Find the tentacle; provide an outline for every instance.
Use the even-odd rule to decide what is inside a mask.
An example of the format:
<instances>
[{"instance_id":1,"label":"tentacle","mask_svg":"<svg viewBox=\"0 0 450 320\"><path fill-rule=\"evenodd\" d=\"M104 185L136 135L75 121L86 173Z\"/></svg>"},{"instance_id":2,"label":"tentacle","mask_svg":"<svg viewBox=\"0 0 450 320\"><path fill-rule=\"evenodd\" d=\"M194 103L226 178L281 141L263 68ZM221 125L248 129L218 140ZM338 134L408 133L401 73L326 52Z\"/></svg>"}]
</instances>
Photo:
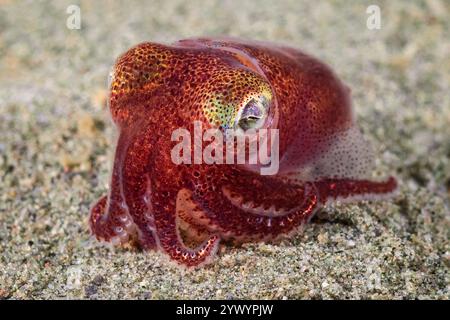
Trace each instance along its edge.
<instances>
[{"instance_id":1,"label":"tentacle","mask_svg":"<svg viewBox=\"0 0 450 320\"><path fill-rule=\"evenodd\" d=\"M213 183L210 179L205 179L198 182L194 189L193 198L204 211L204 215L196 222L203 223L212 231L220 232L221 236L243 241L272 239L292 231L307 221L314 213L319 205L318 193L313 184L307 183L300 185L267 176L262 176L246 171L234 171L237 169L221 167L221 173L228 172ZM211 192L212 187L215 191Z\"/></svg>"},{"instance_id":2,"label":"tentacle","mask_svg":"<svg viewBox=\"0 0 450 320\"><path fill-rule=\"evenodd\" d=\"M167 197L167 191L154 192L155 206L154 207L155 223L161 248L174 260L181 264L190 267L194 266L196 267L210 262L215 254L217 250L220 239L218 235L212 235L204 242L194 249L190 249L184 244L180 234L175 213L176 209L176 195L171 193L169 195L169 200Z\"/></svg>"},{"instance_id":3,"label":"tentacle","mask_svg":"<svg viewBox=\"0 0 450 320\"><path fill-rule=\"evenodd\" d=\"M152 191L147 178L152 169L152 164L151 157L153 153L152 148L155 138L150 132L150 125L145 126L141 123L136 123L134 133L130 133L128 140L128 147L122 159L120 159L122 168L122 179L121 184L123 192L123 196L133 220L136 225L137 235L137 242L142 249L157 249L159 246L159 241L156 232L152 204ZM129 132L133 132L131 127Z\"/></svg>"},{"instance_id":4,"label":"tentacle","mask_svg":"<svg viewBox=\"0 0 450 320\"><path fill-rule=\"evenodd\" d=\"M90 220L90 225L92 233L100 240L111 242L115 245L124 244L135 238L136 231L136 227L131 217L127 206L124 200L123 195L122 180L121 173L123 161L122 161L127 145L126 141L128 138L125 133L121 133L118 140L114 161L114 167L112 173L110 191L109 195L101 197L94 205L91 209Z\"/></svg>"},{"instance_id":5,"label":"tentacle","mask_svg":"<svg viewBox=\"0 0 450 320\"><path fill-rule=\"evenodd\" d=\"M178 192L183 189L184 182L180 177L179 170L175 170L175 166L170 159L170 141L165 134L154 134L155 125L148 124L148 126L139 128L139 134L132 138L129 149L124 160L123 184L124 195L132 216L139 229L139 241L145 246L146 242L145 237L151 234L156 241L156 245L173 259L179 263L189 267L198 266L209 262L216 252L220 238L216 235L212 235L202 244L194 249L188 248L182 241L177 223L176 202ZM154 146L159 146L155 153Z\"/></svg>"},{"instance_id":6,"label":"tentacle","mask_svg":"<svg viewBox=\"0 0 450 320\"><path fill-rule=\"evenodd\" d=\"M183 238L187 240L191 245L191 243L198 244L202 242L209 237L210 232L206 226L207 220L201 219L205 215L202 209L193 201L192 196L192 191L187 189L181 189L178 193L176 202L176 206L177 224L182 234Z\"/></svg>"},{"instance_id":7,"label":"tentacle","mask_svg":"<svg viewBox=\"0 0 450 320\"><path fill-rule=\"evenodd\" d=\"M378 182L376 181L363 180L345 179L326 179L315 182L315 184L319 192L321 202L324 203L335 199L343 201L353 201L366 199L371 200L376 200L385 198L387 196L391 196L397 188L397 180L393 177L389 177L387 180Z\"/></svg>"}]
</instances>

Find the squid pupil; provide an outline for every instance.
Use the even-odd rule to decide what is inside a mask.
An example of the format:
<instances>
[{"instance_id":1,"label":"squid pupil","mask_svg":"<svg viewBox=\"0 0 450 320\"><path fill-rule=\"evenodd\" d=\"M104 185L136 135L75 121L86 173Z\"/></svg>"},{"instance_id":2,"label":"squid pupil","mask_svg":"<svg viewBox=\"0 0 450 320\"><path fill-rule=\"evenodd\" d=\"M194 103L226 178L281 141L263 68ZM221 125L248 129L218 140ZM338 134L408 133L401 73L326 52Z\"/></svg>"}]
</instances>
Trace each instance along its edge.
<instances>
[{"instance_id":1,"label":"squid pupil","mask_svg":"<svg viewBox=\"0 0 450 320\"><path fill-rule=\"evenodd\" d=\"M238 124L243 130L247 130L253 127L257 121L263 117L263 114L261 108L257 103L255 100L251 100L245 106L240 119L239 118Z\"/></svg>"}]
</instances>

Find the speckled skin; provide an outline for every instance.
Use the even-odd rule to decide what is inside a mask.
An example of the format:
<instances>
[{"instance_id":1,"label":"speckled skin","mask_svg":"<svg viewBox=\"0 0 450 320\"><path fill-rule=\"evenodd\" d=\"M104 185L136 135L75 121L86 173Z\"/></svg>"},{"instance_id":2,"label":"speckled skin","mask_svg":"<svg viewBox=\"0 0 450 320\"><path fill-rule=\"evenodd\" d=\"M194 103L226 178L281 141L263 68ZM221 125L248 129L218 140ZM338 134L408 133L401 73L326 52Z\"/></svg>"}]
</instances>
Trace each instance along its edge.
<instances>
[{"instance_id":1,"label":"speckled skin","mask_svg":"<svg viewBox=\"0 0 450 320\"><path fill-rule=\"evenodd\" d=\"M90 222L92 231L98 239L119 244L131 243L145 249L159 249L179 263L188 267L201 265L211 260L221 238L236 241L257 241L273 239L290 233L309 220L319 207L328 201L338 198L358 198L391 193L397 186L394 178L379 182L355 178L334 156L331 161L340 164L335 166L339 174L327 176L303 173L334 144L337 134L354 127L349 91L327 66L316 59L297 50L272 44L231 39L187 39L169 46L152 43L143 43L131 49L119 58L114 68L111 82L110 109L113 120L119 130L109 195L101 198L92 208ZM238 112L250 98L262 96L268 100L270 106L263 127L279 129L280 170L275 176L263 176L248 166L238 165L208 165L204 164L176 165L171 161L171 133L178 128L192 129L194 120L202 121L204 131L209 128L232 128ZM192 250L184 244L190 239L203 242Z\"/></svg>"}]
</instances>

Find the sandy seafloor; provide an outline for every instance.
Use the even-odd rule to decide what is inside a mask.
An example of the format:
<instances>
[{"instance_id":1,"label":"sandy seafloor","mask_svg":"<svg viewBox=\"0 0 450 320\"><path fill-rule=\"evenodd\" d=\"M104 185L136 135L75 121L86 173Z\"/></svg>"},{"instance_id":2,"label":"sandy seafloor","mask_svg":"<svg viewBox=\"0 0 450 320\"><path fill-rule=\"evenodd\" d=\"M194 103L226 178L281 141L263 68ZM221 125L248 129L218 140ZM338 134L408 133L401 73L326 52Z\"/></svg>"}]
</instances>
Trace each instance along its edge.
<instances>
[{"instance_id":1,"label":"sandy seafloor","mask_svg":"<svg viewBox=\"0 0 450 320\"><path fill-rule=\"evenodd\" d=\"M368 1L201 1L87 1L81 3L82 30L66 29L66 7L78 1L10 1L0 0L0 299L86 298L91 299L133 298L144 299L190 298L199 299L224 298L303 299L332 298L449 299L450 89L450 5L445 0L414 1L376 1L382 10L381 30L367 30L366 25ZM358 122L377 150L377 172L395 174L401 182L399 195L393 200L375 203L339 204L323 209L301 234L277 244L248 244L241 247L221 246L215 263L200 270L188 271L169 264L159 253L106 248L90 238L87 220L90 204L108 189L113 131L105 106L107 75L116 57L131 46L145 40L168 42L184 37L220 34L283 42L310 52L330 64L351 88Z\"/></svg>"}]
</instances>

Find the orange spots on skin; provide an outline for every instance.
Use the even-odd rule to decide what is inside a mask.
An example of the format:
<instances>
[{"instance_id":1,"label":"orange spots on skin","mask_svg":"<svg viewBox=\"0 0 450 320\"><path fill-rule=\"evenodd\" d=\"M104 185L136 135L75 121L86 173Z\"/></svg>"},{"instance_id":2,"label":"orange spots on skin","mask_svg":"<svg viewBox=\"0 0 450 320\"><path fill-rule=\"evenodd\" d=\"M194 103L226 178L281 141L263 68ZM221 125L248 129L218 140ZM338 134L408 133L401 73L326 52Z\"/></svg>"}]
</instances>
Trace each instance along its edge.
<instances>
[{"instance_id":1,"label":"orange spots on skin","mask_svg":"<svg viewBox=\"0 0 450 320\"><path fill-rule=\"evenodd\" d=\"M200 38L179 41L173 45L143 43L129 50L116 61L111 77L109 105L112 118L119 131L109 194L101 198L91 209L90 228L99 240L121 243L127 241L146 250L155 249L160 250L174 261L188 267L197 267L209 263L217 250L220 239L225 239L237 242L271 240L291 233L308 221L323 203L337 198L370 197L391 193L397 186L394 178L379 183L355 178L351 167L346 166L345 154L352 153L352 157L363 164L371 157L357 143L361 137L349 130L355 128L348 88L341 82L330 68L315 58L298 50L272 44L234 39L213 39ZM280 172L273 176L262 176L239 165L176 165L171 161L170 152L174 145L170 135L176 128L185 128L193 132L193 121L202 121L204 130L213 127L229 127L234 125L236 116L250 98L255 99L263 95L269 104L264 128L280 130ZM190 248L184 243L179 229L181 217L184 229L190 228L205 239L197 248ZM132 227L124 228L123 217L131 218ZM369 164L358 169L358 174L369 169ZM342 138L342 132L350 132L346 140Z\"/></svg>"}]
</instances>

